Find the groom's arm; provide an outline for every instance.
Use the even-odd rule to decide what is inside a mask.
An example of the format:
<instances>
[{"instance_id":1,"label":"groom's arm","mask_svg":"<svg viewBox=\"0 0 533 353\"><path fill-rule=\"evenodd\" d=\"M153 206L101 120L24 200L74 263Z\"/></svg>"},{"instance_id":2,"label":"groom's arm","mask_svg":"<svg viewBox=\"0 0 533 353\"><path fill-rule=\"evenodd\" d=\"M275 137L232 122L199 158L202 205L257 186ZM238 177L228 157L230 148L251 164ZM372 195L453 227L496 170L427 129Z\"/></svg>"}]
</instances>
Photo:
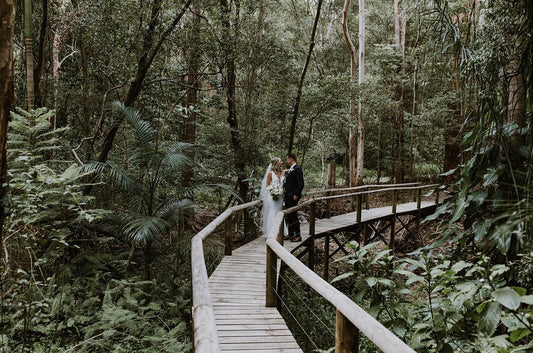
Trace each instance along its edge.
<instances>
[{"instance_id":1,"label":"groom's arm","mask_svg":"<svg viewBox=\"0 0 533 353\"><path fill-rule=\"evenodd\" d=\"M300 199L302 195L302 193L304 186L304 182L303 173L301 168L295 169L296 175L297 186L295 195Z\"/></svg>"}]
</instances>

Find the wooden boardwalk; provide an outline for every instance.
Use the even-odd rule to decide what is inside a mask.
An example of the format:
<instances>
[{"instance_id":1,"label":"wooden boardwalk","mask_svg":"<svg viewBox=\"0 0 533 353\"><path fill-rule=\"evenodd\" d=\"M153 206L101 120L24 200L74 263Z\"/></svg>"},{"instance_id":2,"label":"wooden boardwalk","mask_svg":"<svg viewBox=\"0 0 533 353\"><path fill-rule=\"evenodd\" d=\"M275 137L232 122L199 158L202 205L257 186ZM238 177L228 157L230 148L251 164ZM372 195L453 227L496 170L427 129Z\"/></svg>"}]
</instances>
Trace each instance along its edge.
<instances>
[{"instance_id":1,"label":"wooden boardwalk","mask_svg":"<svg viewBox=\"0 0 533 353\"><path fill-rule=\"evenodd\" d=\"M261 237L233 251L233 256L225 256L219 265L209 278L209 283L221 351L229 353L258 352L263 353L284 352L291 353L302 352L277 309L265 307L266 248L265 238ZM324 219L316 219L315 230L316 235L330 231L337 231L355 226L356 212ZM362 210L362 222L369 222L392 216L392 210L391 206L366 210ZM396 215L412 213L417 210L416 202L398 205ZM302 243L285 242L285 246L290 251ZM308 237L308 224L302 224L302 235L304 239ZM431 202L421 202L421 210L436 206Z\"/></svg>"},{"instance_id":2,"label":"wooden boardwalk","mask_svg":"<svg viewBox=\"0 0 533 353\"><path fill-rule=\"evenodd\" d=\"M253 241L233 251L233 255L225 257L209 278L209 283L221 351L229 353L259 352L263 353L284 352L293 353L302 352L277 309L265 307L265 295L266 249L265 238L259 237Z\"/></svg>"}]
</instances>

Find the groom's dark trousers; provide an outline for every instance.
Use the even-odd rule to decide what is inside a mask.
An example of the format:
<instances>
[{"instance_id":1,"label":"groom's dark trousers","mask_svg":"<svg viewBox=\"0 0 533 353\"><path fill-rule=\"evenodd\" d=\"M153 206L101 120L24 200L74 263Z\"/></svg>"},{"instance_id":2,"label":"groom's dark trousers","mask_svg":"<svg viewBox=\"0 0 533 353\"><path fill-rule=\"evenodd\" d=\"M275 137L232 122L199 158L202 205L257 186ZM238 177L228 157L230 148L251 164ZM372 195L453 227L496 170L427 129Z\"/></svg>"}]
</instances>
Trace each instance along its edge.
<instances>
[{"instance_id":1,"label":"groom's dark trousers","mask_svg":"<svg viewBox=\"0 0 533 353\"><path fill-rule=\"evenodd\" d=\"M292 212L286 215L286 220L288 231L288 235L290 238L300 236L300 224L298 219L297 212ZM285 197L284 204L285 209L293 207L298 204L299 200L294 200L292 195L289 197Z\"/></svg>"},{"instance_id":2,"label":"groom's dark trousers","mask_svg":"<svg viewBox=\"0 0 533 353\"><path fill-rule=\"evenodd\" d=\"M301 198L302 191L304 187L303 173L301 169L298 165L294 165L293 169L286 175L284 186L284 208L287 209L296 206ZM288 230L288 236L292 238L301 236L300 230L300 226L297 214L297 212L292 212L286 216L286 222ZM297 200L293 200L295 195L297 196Z\"/></svg>"}]
</instances>

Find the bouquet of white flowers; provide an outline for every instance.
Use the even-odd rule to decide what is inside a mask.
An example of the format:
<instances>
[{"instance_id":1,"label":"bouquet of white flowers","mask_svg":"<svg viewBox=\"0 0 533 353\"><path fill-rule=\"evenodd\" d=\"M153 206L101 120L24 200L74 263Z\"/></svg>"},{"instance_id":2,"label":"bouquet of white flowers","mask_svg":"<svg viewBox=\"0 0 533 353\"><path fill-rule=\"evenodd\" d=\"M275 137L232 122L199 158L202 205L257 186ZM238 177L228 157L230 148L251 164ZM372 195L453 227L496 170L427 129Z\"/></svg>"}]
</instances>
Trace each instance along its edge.
<instances>
[{"instance_id":1,"label":"bouquet of white flowers","mask_svg":"<svg viewBox=\"0 0 533 353\"><path fill-rule=\"evenodd\" d=\"M276 200L283 194L283 187L279 184L269 184L271 185L267 186L267 189L272 196L273 199Z\"/></svg>"}]
</instances>

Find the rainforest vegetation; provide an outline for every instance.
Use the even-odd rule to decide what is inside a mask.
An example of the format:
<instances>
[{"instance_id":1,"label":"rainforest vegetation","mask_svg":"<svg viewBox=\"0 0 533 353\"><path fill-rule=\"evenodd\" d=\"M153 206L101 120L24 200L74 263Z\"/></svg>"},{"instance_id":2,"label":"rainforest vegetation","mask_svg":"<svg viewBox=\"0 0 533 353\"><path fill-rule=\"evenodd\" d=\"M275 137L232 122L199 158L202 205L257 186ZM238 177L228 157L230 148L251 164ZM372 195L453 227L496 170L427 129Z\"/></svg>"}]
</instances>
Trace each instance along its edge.
<instances>
[{"instance_id":1,"label":"rainforest vegetation","mask_svg":"<svg viewBox=\"0 0 533 353\"><path fill-rule=\"evenodd\" d=\"M533 352L533 38L533 3L529 0L6 0L0 1L0 191L0 352L192 352L190 238L229 206L258 199L262 176L271 158L295 152L305 173L305 193L326 187L328 166L335 164L337 187L402 182L438 183L443 203L422 222L416 248L397 253L379 243L349 243L350 253L336 260L331 282L418 352ZM333 344L321 325L307 319L304 336L297 322L291 324L305 352L331 351ZM207 271L214 271L223 255L223 235L210 238L205 245ZM320 298L309 295L306 303L326 326L334 325L334 314ZM243 234L236 234L234 247L259 235L259 214L247 214ZM305 321L297 291L309 291L293 277L295 321ZM376 348L362 340L360 352L374 352Z\"/></svg>"}]
</instances>

